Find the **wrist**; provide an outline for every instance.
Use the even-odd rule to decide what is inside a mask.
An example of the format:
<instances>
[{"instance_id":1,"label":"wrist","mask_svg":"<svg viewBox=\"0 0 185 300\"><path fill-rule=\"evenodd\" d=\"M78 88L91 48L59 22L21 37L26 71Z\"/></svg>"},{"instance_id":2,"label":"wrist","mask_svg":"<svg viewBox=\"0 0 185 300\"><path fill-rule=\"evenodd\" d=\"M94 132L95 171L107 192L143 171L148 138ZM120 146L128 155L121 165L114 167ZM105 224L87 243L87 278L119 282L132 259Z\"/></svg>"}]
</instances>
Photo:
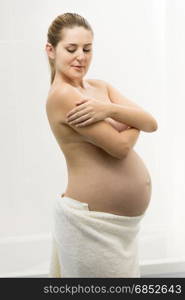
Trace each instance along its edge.
<instances>
[{"instance_id":1,"label":"wrist","mask_svg":"<svg viewBox=\"0 0 185 300\"><path fill-rule=\"evenodd\" d=\"M109 117L114 118L115 117L116 109L115 104L113 103L107 103L106 106L106 117Z\"/></svg>"}]
</instances>

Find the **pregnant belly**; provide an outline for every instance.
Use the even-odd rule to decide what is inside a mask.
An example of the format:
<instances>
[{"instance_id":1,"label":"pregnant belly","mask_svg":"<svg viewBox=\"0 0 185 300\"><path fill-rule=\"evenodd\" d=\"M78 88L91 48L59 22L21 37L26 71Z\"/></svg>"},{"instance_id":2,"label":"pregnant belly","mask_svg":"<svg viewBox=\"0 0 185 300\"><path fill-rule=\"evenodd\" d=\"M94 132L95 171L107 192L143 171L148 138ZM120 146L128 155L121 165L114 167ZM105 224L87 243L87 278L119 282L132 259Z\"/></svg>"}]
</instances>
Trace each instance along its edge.
<instances>
[{"instance_id":1,"label":"pregnant belly","mask_svg":"<svg viewBox=\"0 0 185 300\"><path fill-rule=\"evenodd\" d=\"M72 172L70 176L67 190L64 194L79 201L88 203L89 210L107 212L119 215L131 216L135 216L143 214L149 203L151 195L151 178L143 162L136 152L132 148L126 158L121 161L115 160L112 162L107 163L107 165L98 163L96 164L94 160L92 166L89 166L77 173Z\"/></svg>"}]
</instances>

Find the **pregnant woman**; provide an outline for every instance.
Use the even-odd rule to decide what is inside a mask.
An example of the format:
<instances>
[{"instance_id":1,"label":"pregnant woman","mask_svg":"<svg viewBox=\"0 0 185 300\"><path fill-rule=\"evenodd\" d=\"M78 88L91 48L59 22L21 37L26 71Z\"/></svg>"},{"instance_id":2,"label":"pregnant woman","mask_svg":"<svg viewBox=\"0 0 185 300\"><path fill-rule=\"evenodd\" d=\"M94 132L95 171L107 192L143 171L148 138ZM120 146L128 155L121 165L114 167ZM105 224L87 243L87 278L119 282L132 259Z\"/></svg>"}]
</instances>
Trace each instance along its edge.
<instances>
[{"instance_id":1,"label":"pregnant woman","mask_svg":"<svg viewBox=\"0 0 185 300\"><path fill-rule=\"evenodd\" d=\"M49 27L46 50L51 70L51 85L46 104L46 110L49 123L57 142L65 157L68 171L68 184L66 189L57 199L54 212L53 243L52 258L50 268L50 277L140 277L138 249L138 234L140 222L144 215L149 203L151 195L151 178L142 160L133 149L141 131L152 132L157 129L157 123L153 116L124 96L110 84L102 80L94 79L83 79L90 65L93 49L93 31L89 23L80 15L73 13L65 13L57 17Z\"/></svg>"}]
</instances>

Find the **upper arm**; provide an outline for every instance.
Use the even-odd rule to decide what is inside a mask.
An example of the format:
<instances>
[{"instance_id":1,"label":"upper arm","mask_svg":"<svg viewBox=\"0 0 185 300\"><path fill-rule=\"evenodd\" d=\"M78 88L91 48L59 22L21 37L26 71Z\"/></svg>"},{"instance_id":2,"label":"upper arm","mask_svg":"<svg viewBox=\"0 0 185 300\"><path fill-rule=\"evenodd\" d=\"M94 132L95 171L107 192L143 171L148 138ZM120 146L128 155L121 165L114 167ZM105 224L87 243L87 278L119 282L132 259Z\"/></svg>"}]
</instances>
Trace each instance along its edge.
<instances>
[{"instance_id":1,"label":"upper arm","mask_svg":"<svg viewBox=\"0 0 185 300\"><path fill-rule=\"evenodd\" d=\"M68 124L66 120L66 114L70 111L75 107L77 101L82 100L82 95L74 90L69 88L68 90L64 91L57 91L55 94L55 108L58 121L64 123L70 127L84 137L86 141L91 143L101 148L109 154L117 158L122 159L127 153L127 148L125 143L123 139L121 139L120 133L115 130L111 125L104 121L99 121L83 127L77 127L73 124Z\"/></svg>"}]
</instances>

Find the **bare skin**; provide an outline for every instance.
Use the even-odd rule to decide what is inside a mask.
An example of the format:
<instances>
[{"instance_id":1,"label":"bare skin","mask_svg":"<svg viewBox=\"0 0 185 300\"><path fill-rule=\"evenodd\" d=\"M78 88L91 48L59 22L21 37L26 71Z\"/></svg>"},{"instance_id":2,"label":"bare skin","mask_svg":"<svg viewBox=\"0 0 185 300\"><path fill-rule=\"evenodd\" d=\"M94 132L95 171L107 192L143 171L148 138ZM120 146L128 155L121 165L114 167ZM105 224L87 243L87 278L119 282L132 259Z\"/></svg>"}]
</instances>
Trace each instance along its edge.
<instances>
[{"instance_id":1,"label":"bare skin","mask_svg":"<svg viewBox=\"0 0 185 300\"><path fill-rule=\"evenodd\" d=\"M125 159L119 160L110 155L102 149L88 142L84 141L83 137L69 126L64 118L60 124L52 114L53 90L64 88L67 83L64 81L61 83L55 81L49 90L47 101L47 114L51 129L65 157L68 171L68 184L65 192L61 196L67 196L82 202L88 203L89 210L96 211L106 212L118 215L131 216L137 216L143 214L148 207L151 196L152 185L151 184L151 178L148 171L139 155L132 149L129 152ZM91 79L84 81L86 88L82 89L78 87L71 86L72 88L77 89L81 92L83 96L92 97L100 101L111 102L104 85L97 80ZM113 127L119 131L126 129L127 125L116 121L110 118L106 119Z\"/></svg>"}]
</instances>

